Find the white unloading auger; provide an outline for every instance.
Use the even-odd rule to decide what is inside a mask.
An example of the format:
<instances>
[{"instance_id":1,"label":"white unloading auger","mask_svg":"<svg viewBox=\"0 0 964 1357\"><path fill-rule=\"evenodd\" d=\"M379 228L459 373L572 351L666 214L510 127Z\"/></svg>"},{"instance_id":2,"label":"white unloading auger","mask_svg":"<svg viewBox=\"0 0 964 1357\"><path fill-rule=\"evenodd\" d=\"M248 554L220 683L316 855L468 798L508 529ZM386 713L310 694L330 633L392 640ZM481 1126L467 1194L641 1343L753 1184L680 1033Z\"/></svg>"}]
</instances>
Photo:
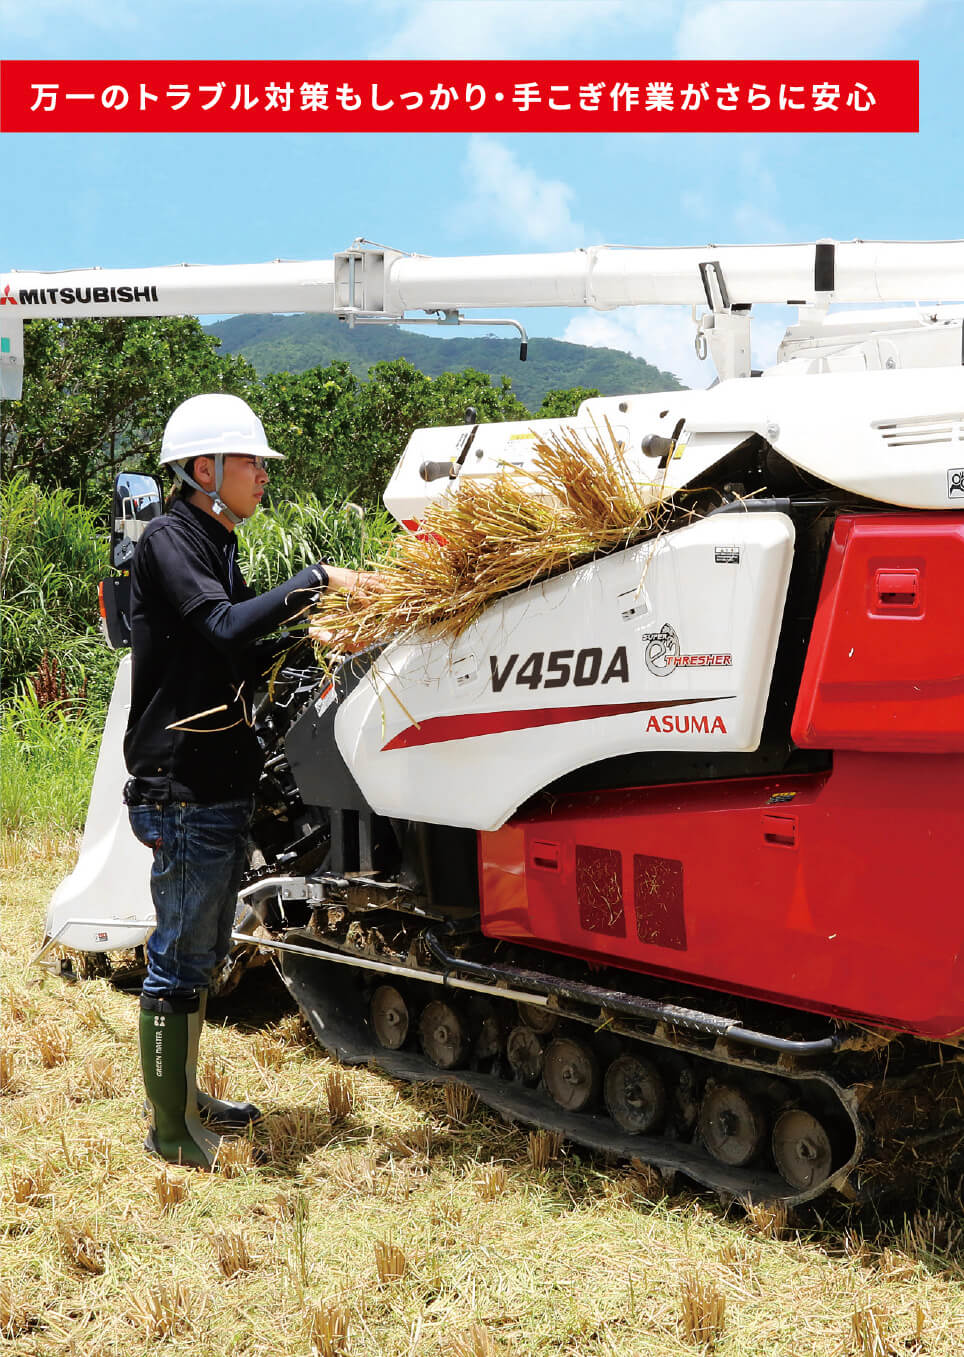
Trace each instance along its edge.
<instances>
[{"instance_id":1,"label":"white unloading auger","mask_svg":"<svg viewBox=\"0 0 964 1357\"><path fill-rule=\"evenodd\" d=\"M802 244L677 247L598 246L556 253L436 257L408 254L360 240L329 260L216 266L186 265L138 269L84 269L53 272L11 271L0 276L0 395L17 400L22 392L24 318L197 315L232 313L321 312L355 323L413 323L415 311L436 313L448 323L463 323L462 311L476 308L587 307L603 310L649 304L707 306L699 326L722 379L749 374L749 306L765 302L825 309L832 303L964 301L964 241L911 242L829 241Z\"/></svg>"}]
</instances>

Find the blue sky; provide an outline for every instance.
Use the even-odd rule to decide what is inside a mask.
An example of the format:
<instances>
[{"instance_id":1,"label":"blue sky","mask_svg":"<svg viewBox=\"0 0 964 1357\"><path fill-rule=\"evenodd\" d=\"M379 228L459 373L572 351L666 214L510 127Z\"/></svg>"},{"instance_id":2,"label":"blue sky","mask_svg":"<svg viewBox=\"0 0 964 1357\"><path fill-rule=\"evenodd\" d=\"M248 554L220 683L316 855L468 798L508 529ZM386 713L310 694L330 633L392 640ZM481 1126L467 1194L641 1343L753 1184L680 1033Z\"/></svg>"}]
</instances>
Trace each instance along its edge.
<instances>
[{"instance_id":1,"label":"blue sky","mask_svg":"<svg viewBox=\"0 0 964 1357\"><path fill-rule=\"evenodd\" d=\"M921 62L921 132L917 135L542 135L488 136L230 135L54 136L0 134L0 267L142 266L181 262L240 263L266 258L327 258L359 235L404 249L445 255L556 249L598 243L680 245L840 238L938 239L964 235L964 172L959 137L964 120L964 2L953 0L341 0L337 3L303 0L215 0L147 6L136 0L0 0L0 58L608 58L915 58ZM625 309L612 313L517 312L532 332L628 348L702 386L712 374L694 364L689 318L670 308ZM770 357L782 317L773 312L758 327L760 357Z\"/></svg>"}]
</instances>

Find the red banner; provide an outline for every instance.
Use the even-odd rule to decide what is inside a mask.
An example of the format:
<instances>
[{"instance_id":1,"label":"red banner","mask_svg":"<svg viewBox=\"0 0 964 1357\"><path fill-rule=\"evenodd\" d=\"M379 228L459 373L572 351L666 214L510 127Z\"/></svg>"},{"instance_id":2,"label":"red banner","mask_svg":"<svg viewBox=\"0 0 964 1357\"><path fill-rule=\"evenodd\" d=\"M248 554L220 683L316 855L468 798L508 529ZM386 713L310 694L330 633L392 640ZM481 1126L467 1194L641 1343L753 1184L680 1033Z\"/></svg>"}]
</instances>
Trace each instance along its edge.
<instances>
[{"instance_id":1,"label":"red banner","mask_svg":"<svg viewBox=\"0 0 964 1357\"><path fill-rule=\"evenodd\" d=\"M907 61L462 61L5 61L0 64L0 133L268 132L388 133L785 132L918 132L918 62Z\"/></svg>"}]
</instances>

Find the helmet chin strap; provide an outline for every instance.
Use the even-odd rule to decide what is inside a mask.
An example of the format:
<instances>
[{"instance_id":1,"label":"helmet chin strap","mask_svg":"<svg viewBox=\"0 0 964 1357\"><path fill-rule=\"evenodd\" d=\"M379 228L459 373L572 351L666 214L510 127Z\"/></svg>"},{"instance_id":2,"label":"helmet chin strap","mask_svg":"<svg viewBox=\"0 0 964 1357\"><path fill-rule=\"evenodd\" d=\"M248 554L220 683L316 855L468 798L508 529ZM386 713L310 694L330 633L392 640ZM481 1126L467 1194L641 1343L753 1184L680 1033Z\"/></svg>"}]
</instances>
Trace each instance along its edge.
<instances>
[{"instance_id":1,"label":"helmet chin strap","mask_svg":"<svg viewBox=\"0 0 964 1357\"><path fill-rule=\"evenodd\" d=\"M173 470L181 482L186 484L211 500L213 510L216 515L225 519L235 526L239 525L243 520L232 512L221 498L220 493L224 473L223 454L211 454L215 467L215 487L213 491L204 489L197 481L188 474L180 463L173 463Z\"/></svg>"}]
</instances>

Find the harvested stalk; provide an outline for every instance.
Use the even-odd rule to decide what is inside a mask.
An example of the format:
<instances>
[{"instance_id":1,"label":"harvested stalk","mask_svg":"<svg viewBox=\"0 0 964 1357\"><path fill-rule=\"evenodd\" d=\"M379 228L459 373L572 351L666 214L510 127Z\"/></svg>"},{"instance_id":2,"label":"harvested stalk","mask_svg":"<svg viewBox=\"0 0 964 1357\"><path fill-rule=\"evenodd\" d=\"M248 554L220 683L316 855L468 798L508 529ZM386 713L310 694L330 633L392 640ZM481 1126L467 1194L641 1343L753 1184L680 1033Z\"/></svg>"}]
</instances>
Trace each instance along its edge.
<instances>
[{"instance_id":1,"label":"harvested stalk","mask_svg":"<svg viewBox=\"0 0 964 1357\"><path fill-rule=\"evenodd\" d=\"M669 496L662 482L638 482L626 459L624 450L608 423L588 439L571 428L535 440L536 458L526 471L507 464L493 481L466 480L427 509L418 534L399 535L384 557L367 566L379 574L381 589L352 595L326 593L310 622L309 633L322 648L338 653L354 651L416 632L454 639L475 621L493 599L571 569L599 555L660 535L674 521L684 522L695 511L682 509L685 493Z\"/></svg>"}]
</instances>

